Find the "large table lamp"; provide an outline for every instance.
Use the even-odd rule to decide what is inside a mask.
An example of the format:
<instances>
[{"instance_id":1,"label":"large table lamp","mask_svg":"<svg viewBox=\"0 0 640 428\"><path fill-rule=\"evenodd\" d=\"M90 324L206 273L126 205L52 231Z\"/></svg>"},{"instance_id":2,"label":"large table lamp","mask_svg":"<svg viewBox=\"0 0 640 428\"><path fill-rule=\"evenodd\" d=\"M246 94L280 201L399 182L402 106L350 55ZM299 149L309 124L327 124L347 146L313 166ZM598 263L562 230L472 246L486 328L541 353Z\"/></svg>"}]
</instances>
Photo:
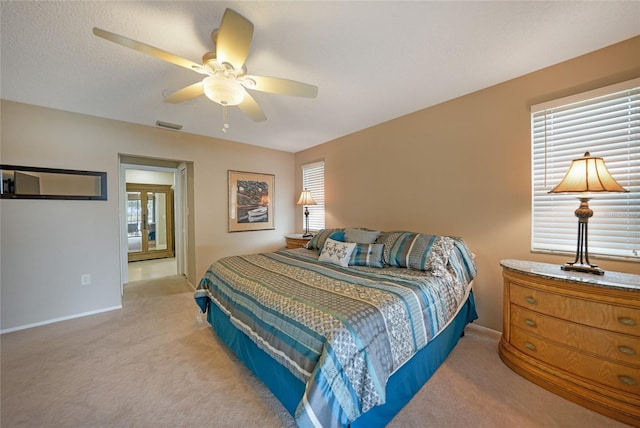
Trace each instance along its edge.
<instances>
[{"instance_id":1,"label":"large table lamp","mask_svg":"<svg viewBox=\"0 0 640 428\"><path fill-rule=\"evenodd\" d=\"M628 192L611 176L602 158L592 156L587 151L584 156L573 160L568 171L560 183L548 193L579 193L580 207L574 212L578 219L578 237L575 261L565 263L561 268L567 271L581 271L601 275L605 272L594 264L590 264L588 252L588 220L594 213L589 207L588 202L591 198L591 193L610 192Z\"/></svg>"},{"instance_id":2,"label":"large table lamp","mask_svg":"<svg viewBox=\"0 0 640 428\"><path fill-rule=\"evenodd\" d=\"M304 216L305 214L305 226L306 224L305 231L302 237L309 237L313 235L309 231L309 214L308 205L317 205L313 198L310 191L306 189L304 189L301 194L299 199L296 205L304 205L305 207Z\"/></svg>"}]
</instances>

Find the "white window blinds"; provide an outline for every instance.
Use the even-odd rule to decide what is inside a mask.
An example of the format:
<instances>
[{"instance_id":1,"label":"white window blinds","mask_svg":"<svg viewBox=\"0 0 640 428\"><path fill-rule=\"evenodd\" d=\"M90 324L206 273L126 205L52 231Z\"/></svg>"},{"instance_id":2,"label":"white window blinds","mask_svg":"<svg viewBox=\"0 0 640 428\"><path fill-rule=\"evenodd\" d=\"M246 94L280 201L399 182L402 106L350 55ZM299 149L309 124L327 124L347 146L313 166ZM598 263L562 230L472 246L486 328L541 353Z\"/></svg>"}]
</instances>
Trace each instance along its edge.
<instances>
[{"instance_id":1,"label":"white window blinds","mask_svg":"<svg viewBox=\"0 0 640 428\"><path fill-rule=\"evenodd\" d=\"M303 189L309 189L314 200L318 204L308 206L309 212L309 231L318 231L325 228L325 214L324 205L325 201L324 192L324 162L318 162L302 166ZM304 223L304 213L303 215L303 225Z\"/></svg>"},{"instance_id":2,"label":"white window blinds","mask_svg":"<svg viewBox=\"0 0 640 428\"><path fill-rule=\"evenodd\" d=\"M582 156L588 151L594 157L602 157L612 175L629 193L605 193L595 194L588 204L595 214L589 219L588 234L588 247L590 255L611 256L640 259L640 78L630 81L531 107L532 149L532 251L543 251L576 253L578 220L574 213L579 205L577 195L548 194L549 190L559 183L567 171L572 160Z\"/></svg>"}]
</instances>

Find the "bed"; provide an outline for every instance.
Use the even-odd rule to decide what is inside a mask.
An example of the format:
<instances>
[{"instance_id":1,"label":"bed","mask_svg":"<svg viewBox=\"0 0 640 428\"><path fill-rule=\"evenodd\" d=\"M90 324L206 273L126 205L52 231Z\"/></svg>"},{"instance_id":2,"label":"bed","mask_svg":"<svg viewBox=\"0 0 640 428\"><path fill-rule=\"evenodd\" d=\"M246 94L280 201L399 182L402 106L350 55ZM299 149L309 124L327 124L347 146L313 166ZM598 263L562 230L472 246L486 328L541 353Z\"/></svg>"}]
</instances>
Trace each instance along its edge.
<instances>
[{"instance_id":1,"label":"bed","mask_svg":"<svg viewBox=\"0 0 640 428\"><path fill-rule=\"evenodd\" d=\"M382 232L363 229L325 229L316 234L305 248L222 258L211 265L201 280L194 295L196 302L219 337L274 394L291 414L299 427L361 427L384 426L402 409L449 355L463 333L465 326L477 318L472 290L472 281L477 272L471 253L463 239L404 231Z\"/></svg>"}]
</instances>

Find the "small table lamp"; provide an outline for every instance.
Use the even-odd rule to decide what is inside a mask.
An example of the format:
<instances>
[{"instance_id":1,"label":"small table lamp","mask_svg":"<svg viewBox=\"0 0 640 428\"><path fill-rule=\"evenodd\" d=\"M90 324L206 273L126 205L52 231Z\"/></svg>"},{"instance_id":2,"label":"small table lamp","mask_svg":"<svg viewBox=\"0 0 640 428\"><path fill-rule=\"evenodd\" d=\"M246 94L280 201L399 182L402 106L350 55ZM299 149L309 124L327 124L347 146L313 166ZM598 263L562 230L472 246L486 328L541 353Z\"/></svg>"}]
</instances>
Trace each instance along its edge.
<instances>
[{"instance_id":1,"label":"small table lamp","mask_svg":"<svg viewBox=\"0 0 640 428\"><path fill-rule=\"evenodd\" d=\"M306 225L305 232L302 236L307 237L313 236L309 232L309 214L308 205L317 205L313 198L310 191L306 189L304 189L301 194L299 199L296 205L304 205L305 207L304 216L305 214L305 221Z\"/></svg>"},{"instance_id":2,"label":"small table lamp","mask_svg":"<svg viewBox=\"0 0 640 428\"><path fill-rule=\"evenodd\" d=\"M588 236L587 232L588 220L593 215L593 211L589 208L588 202L591 198L587 193L596 192L628 192L611 175L605 165L603 158L591 157L589 152L585 152L584 157L573 160L567 173L560 183L548 193L583 193L578 198L581 202L579 207L574 213L578 219L578 236L576 256L574 261L565 263L561 268L568 271L579 271L602 275L604 271L589 261L587 241Z\"/></svg>"}]
</instances>

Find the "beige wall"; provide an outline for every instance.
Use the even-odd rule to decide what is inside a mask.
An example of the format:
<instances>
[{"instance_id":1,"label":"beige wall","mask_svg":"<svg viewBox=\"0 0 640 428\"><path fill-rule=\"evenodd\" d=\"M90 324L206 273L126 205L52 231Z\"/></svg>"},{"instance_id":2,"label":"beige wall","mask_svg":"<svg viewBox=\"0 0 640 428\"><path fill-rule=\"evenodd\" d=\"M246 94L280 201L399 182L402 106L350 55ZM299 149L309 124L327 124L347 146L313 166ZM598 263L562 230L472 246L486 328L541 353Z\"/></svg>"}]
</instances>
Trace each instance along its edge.
<instances>
[{"instance_id":1,"label":"beige wall","mask_svg":"<svg viewBox=\"0 0 640 428\"><path fill-rule=\"evenodd\" d=\"M302 164L325 159L327 226L364 226L382 229L402 229L463 236L476 254L480 274L474 286L482 325L501 330L502 286L499 261L507 257L562 263L567 258L530 253L530 159L529 106L534 104L640 76L640 36L630 40L523 77L379 125L299 153L293 154L225 141L6 101L1 101L0 163L108 172L108 201L74 201L0 200L0 282L1 318L0 331L120 307L119 175L118 154L193 162L193 211L194 221L192 282L197 282L211 261L225 255L272 250L281 247L284 234L303 228L299 207L293 205L300 190ZM275 230L227 234L227 173L228 169L272 173L276 176ZM599 262L606 269L640 273L640 264L605 260ZM80 274L92 274L92 285L80 286Z\"/></svg>"},{"instance_id":2,"label":"beige wall","mask_svg":"<svg viewBox=\"0 0 640 428\"><path fill-rule=\"evenodd\" d=\"M301 165L318 160L325 160L326 227L361 226L386 230L400 229L464 237L476 255L479 274L474 287L481 325L502 331L502 284L500 260L510 258L541 261L561 264L570 258L530 253L531 206L530 105L593 89L640 76L640 36L627 41L483 90L361 131L296 154L296 183L301 182ZM603 269L640 274L640 263L598 260ZM301 216L296 216L298 230L302 229ZM297 183L296 193L302 190Z\"/></svg>"},{"instance_id":3,"label":"beige wall","mask_svg":"<svg viewBox=\"0 0 640 428\"><path fill-rule=\"evenodd\" d=\"M195 285L212 261L225 255L274 250L284 245L284 234L294 231L294 154L242 144L17 103L3 100L1 104L0 162L6 164L102 171L107 171L108 201L0 200L0 245L1 331L117 308L121 305L119 214L119 154L192 162L193 166L193 224L193 273L189 279ZM228 169L275 174L275 230L234 233L227 233L227 173ZM89 273L93 282L88 286L81 286L80 275Z\"/></svg>"}]
</instances>

